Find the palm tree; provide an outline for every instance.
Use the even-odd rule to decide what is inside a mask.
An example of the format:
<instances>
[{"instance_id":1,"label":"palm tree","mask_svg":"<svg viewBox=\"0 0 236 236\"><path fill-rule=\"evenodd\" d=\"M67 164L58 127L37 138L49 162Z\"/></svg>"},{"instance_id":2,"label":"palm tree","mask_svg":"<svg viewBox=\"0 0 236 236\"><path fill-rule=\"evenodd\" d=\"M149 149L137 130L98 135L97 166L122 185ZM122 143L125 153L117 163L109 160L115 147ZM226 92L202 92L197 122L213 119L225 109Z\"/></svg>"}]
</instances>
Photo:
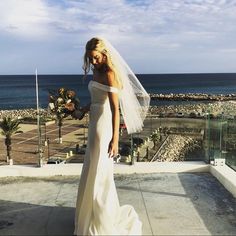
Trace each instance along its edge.
<instances>
[{"instance_id":1,"label":"palm tree","mask_svg":"<svg viewBox=\"0 0 236 236\"><path fill-rule=\"evenodd\" d=\"M154 145L153 148L154 150L156 147L157 141L159 140L160 136L159 134L155 132L155 134L154 132L151 136L151 142L152 140Z\"/></svg>"},{"instance_id":2,"label":"palm tree","mask_svg":"<svg viewBox=\"0 0 236 236\"><path fill-rule=\"evenodd\" d=\"M57 119L58 129L59 135L59 139L58 141L61 145L62 141L62 128L64 116L63 118L59 112L56 114Z\"/></svg>"},{"instance_id":3,"label":"palm tree","mask_svg":"<svg viewBox=\"0 0 236 236\"><path fill-rule=\"evenodd\" d=\"M76 110L77 108L78 110L80 102L79 100L80 99L76 97L76 93L72 90L68 90L64 88L60 88L57 90L50 90L49 93L49 107L51 111L55 116L57 122L59 134L59 143L62 143L62 133L63 119L72 113L65 107L69 104L73 104Z\"/></svg>"},{"instance_id":4,"label":"palm tree","mask_svg":"<svg viewBox=\"0 0 236 236\"><path fill-rule=\"evenodd\" d=\"M1 134L5 136L5 144L7 148L7 163L9 162L10 165L13 164L13 161L11 157L11 144L12 144L11 140L11 136L16 133L21 132L20 130L19 132L20 126L19 128L20 121L16 119L12 119L11 117L4 117L2 121L0 123L0 127L2 130Z\"/></svg>"}]
</instances>

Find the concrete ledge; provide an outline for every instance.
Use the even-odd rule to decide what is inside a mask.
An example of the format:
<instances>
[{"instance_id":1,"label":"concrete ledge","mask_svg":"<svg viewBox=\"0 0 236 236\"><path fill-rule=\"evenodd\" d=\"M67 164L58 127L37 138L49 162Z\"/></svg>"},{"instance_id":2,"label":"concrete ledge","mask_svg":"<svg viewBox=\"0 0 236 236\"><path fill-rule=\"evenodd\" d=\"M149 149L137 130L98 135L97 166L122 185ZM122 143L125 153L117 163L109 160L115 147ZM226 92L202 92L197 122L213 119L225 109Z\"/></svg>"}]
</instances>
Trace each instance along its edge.
<instances>
[{"instance_id":1,"label":"concrete ledge","mask_svg":"<svg viewBox=\"0 0 236 236\"><path fill-rule=\"evenodd\" d=\"M219 182L230 192L236 197L236 172L227 166L214 166L207 164L204 162L199 162L193 161L195 162L137 162L133 165L121 164L114 164L114 174L131 174L138 173L136 174L155 173L170 173L193 172L209 172L218 179ZM72 164L57 164L45 165L40 168L36 166L32 165L26 165L0 166L0 177L15 177L19 176L28 177L36 177L59 176L81 175L83 163L74 163Z\"/></svg>"},{"instance_id":2,"label":"concrete ledge","mask_svg":"<svg viewBox=\"0 0 236 236\"><path fill-rule=\"evenodd\" d=\"M235 198L236 196L236 172L232 169L226 165L222 166L210 166L209 171L210 169L210 173L218 179L228 191L232 193Z\"/></svg>"},{"instance_id":3,"label":"concrete ledge","mask_svg":"<svg viewBox=\"0 0 236 236\"><path fill-rule=\"evenodd\" d=\"M79 164L51 164L45 165L41 168L33 165L22 165L4 166L0 166L0 177L21 176L29 177L46 176L67 175L79 175L81 174L82 166L84 164L77 163Z\"/></svg>"},{"instance_id":4,"label":"concrete ledge","mask_svg":"<svg viewBox=\"0 0 236 236\"><path fill-rule=\"evenodd\" d=\"M190 172L209 172L209 165L204 162L198 162L196 161L192 162L188 161L186 162L137 162L133 165L125 165L119 164L115 165L114 173L119 174L124 174L143 173L169 173Z\"/></svg>"},{"instance_id":5,"label":"concrete ledge","mask_svg":"<svg viewBox=\"0 0 236 236\"><path fill-rule=\"evenodd\" d=\"M140 162L133 165L121 164L114 164L114 174L122 174L145 173L153 173L168 172L172 173L183 172L209 172L209 165L202 162L154 162L150 163L148 162L144 163ZM67 175L81 175L82 165L84 164L78 163L74 163L72 164L57 164L45 165L40 168L36 166L30 165L22 165L4 166L0 166L0 177L21 176L29 176L33 177L40 176L44 176Z\"/></svg>"}]
</instances>

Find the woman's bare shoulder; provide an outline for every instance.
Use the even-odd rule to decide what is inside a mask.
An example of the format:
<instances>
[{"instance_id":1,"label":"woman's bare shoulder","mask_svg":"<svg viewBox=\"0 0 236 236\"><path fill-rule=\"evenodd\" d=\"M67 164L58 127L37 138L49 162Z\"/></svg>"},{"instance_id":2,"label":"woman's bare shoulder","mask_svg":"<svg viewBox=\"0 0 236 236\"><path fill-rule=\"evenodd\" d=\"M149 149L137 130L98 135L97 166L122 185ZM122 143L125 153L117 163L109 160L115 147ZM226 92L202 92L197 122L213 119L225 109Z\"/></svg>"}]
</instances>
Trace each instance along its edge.
<instances>
[{"instance_id":1,"label":"woman's bare shoulder","mask_svg":"<svg viewBox=\"0 0 236 236\"><path fill-rule=\"evenodd\" d=\"M119 89L119 84L115 76L115 75L114 71L110 70L106 72L106 84L109 86L114 87Z\"/></svg>"}]
</instances>

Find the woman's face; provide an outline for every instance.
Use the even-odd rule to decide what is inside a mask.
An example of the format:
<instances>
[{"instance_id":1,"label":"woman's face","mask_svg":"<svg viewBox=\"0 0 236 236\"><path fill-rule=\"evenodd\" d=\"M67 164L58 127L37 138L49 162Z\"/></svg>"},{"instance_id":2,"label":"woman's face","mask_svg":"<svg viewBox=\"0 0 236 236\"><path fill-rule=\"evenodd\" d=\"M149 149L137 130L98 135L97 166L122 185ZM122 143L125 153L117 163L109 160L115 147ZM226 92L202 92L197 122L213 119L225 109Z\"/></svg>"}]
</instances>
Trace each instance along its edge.
<instances>
[{"instance_id":1,"label":"woman's face","mask_svg":"<svg viewBox=\"0 0 236 236\"><path fill-rule=\"evenodd\" d=\"M94 50L90 51L88 55L90 63L97 69L100 69L104 64L106 61L106 56L100 52L96 51L97 50Z\"/></svg>"}]
</instances>

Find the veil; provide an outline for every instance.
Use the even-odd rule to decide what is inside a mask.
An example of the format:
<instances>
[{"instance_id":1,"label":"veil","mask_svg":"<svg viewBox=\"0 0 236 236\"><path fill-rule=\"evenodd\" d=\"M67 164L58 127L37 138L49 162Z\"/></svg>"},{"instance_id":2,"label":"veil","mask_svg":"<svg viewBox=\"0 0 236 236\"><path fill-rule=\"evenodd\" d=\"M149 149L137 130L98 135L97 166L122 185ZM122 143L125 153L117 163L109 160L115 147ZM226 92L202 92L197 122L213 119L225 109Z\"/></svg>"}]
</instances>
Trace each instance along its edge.
<instances>
[{"instance_id":1,"label":"veil","mask_svg":"<svg viewBox=\"0 0 236 236\"><path fill-rule=\"evenodd\" d=\"M112 63L115 69L120 81L123 86L119 93L119 103L121 110L122 115L127 129L128 134L135 133L141 131L143 127L143 122L147 114L149 107L150 101L150 97L142 85L128 65L119 53L111 44L106 38L100 37L104 43L107 50L111 58Z\"/></svg>"}]
</instances>

